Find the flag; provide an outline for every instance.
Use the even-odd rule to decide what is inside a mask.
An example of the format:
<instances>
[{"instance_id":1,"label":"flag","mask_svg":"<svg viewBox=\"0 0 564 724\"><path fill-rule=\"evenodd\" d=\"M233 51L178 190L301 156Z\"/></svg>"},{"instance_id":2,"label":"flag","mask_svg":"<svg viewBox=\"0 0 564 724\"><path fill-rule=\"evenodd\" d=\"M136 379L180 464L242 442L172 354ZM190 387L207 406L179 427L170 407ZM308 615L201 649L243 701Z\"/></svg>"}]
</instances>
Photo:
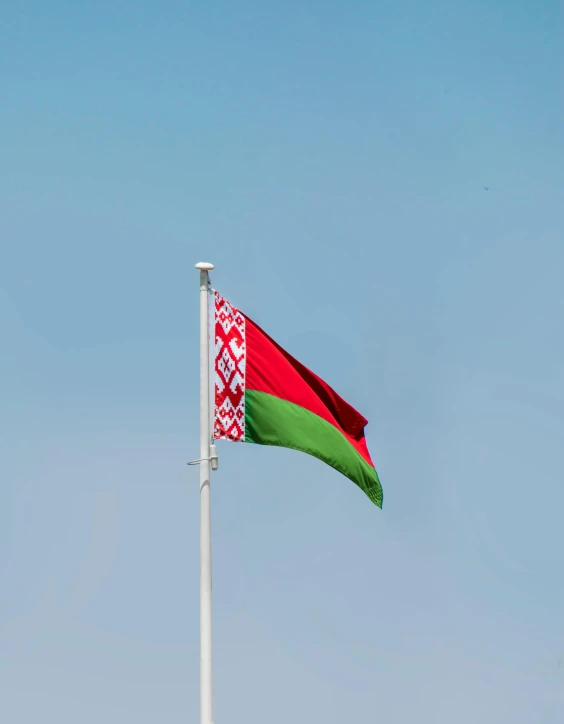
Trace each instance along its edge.
<instances>
[{"instance_id":1,"label":"flag","mask_svg":"<svg viewBox=\"0 0 564 724\"><path fill-rule=\"evenodd\" d=\"M315 456L352 480L378 507L382 508L383 494L381 485L367 448L364 432L367 420L335 392L331 387L289 354L250 319L214 291L215 323L215 397L214 438L291 448Z\"/></svg>"}]
</instances>

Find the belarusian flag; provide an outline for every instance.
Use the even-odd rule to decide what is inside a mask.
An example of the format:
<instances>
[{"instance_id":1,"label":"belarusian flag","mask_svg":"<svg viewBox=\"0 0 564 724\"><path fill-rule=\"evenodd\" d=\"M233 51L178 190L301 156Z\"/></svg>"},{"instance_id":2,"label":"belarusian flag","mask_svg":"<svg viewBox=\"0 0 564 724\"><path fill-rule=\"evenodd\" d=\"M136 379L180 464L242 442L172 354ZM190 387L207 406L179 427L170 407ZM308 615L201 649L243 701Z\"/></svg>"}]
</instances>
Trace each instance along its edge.
<instances>
[{"instance_id":1,"label":"belarusian flag","mask_svg":"<svg viewBox=\"0 0 564 724\"><path fill-rule=\"evenodd\" d=\"M381 485L367 448L364 433L367 420L322 380L284 350L250 319L215 292L215 407L214 438L292 448L317 457L355 482L377 506L382 507L383 494Z\"/></svg>"}]
</instances>

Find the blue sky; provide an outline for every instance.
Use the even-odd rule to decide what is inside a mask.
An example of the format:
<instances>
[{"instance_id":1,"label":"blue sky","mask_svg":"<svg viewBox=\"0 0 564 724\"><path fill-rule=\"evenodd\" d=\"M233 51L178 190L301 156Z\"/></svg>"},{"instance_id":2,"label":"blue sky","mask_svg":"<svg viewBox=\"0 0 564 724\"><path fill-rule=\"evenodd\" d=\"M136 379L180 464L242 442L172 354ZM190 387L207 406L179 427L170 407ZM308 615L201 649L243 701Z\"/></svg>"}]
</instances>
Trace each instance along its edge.
<instances>
[{"instance_id":1,"label":"blue sky","mask_svg":"<svg viewBox=\"0 0 564 724\"><path fill-rule=\"evenodd\" d=\"M561 724L564 704L564 551L562 463L563 358L562 221L564 182L564 9L555 1L305 2L23 2L4 7L0 32L2 111L0 318L3 340L0 368L0 719L13 723L192 722L198 719L198 472L184 464L198 454L198 278L191 266L202 258L216 263L213 284L366 415L368 443L385 489L385 509L381 513L347 480L315 460L291 451L222 444L213 486L216 723L385 721L433 724Z\"/></svg>"}]
</instances>

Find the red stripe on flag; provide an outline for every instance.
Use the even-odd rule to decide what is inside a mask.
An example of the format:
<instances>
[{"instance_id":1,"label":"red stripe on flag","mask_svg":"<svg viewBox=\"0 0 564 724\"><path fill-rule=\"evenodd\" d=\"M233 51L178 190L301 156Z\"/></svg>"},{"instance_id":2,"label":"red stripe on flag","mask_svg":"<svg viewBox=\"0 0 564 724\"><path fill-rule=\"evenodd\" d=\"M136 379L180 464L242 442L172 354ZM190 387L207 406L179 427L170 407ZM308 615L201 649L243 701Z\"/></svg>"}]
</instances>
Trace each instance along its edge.
<instances>
[{"instance_id":1,"label":"red stripe on flag","mask_svg":"<svg viewBox=\"0 0 564 724\"><path fill-rule=\"evenodd\" d=\"M368 421L348 403L342 398L324 381L289 354L249 318L244 315L246 322L246 374L245 385L246 389L264 392L301 406L332 424L344 435L363 458L374 467L368 451L364 435L364 428Z\"/></svg>"}]
</instances>

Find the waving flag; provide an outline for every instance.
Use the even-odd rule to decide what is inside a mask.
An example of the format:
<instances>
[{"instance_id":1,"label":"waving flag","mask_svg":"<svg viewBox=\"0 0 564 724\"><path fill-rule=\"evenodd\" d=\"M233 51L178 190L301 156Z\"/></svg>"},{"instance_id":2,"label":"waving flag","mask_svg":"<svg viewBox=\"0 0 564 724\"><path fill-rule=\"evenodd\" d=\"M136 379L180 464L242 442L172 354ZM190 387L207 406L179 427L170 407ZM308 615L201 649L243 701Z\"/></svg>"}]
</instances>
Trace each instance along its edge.
<instances>
[{"instance_id":1,"label":"waving flag","mask_svg":"<svg viewBox=\"0 0 564 724\"><path fill-rule=\"evenodd\" d=\"M320 378L291 356L249 318L229 303L215 290L215 401L214 438L292 448L317 457L356 483L378 507L382 508L383 494L381 485L367 448L364 431L368 421Z\"/></svg>"}]
</instances>

